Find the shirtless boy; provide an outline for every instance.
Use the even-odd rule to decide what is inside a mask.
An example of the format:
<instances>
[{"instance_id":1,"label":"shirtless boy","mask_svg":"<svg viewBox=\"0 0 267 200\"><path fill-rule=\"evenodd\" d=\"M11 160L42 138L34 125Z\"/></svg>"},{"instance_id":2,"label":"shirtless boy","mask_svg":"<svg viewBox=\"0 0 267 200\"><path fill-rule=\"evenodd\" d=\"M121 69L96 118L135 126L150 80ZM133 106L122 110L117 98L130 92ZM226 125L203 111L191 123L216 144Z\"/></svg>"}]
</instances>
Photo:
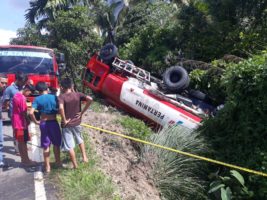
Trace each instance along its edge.
<instances>
[{"instance_id":1,"label":"shirtless boy","mask_svg":"<svg viewBox=\"0 0 267 200\"><path fill-rule=\"evenodd\" d=\"M57 166L61 166L60 154L61 138L61 133L59 125L57 121L56 116L58 112L58 101L56 96L48 93L48 87L45 82L38 82L35 89L39 91L40 96L36 97L32 105L32 110L31 108L30 114L31 118L35 123L40 125L41 137L41 145L43 149L44 161L45 172L50 172L51 169L50 164L50 146L52 142L53 148L55 157L55 161ZM35 110L38 110L40 113L40 121L36 120L34 113Z\"/></svg>"}]
</instances>

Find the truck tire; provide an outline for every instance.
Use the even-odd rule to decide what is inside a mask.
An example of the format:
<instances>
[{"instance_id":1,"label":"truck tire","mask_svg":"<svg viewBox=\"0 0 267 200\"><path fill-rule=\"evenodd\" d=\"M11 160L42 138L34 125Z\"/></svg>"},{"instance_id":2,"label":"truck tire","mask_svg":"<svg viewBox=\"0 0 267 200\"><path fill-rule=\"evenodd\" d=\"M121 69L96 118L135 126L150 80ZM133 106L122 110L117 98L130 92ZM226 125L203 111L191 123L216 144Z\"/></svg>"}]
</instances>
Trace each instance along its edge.
<instances>
[{"instance_id":1,"label":"truck tire","mask_svg":"<svg viewBox=\"0 0 267 200\"><path fill-rule=\"evenodd\" d=\"M191 91L190 89L188 93L190 96L203 101L207 100L208 98L206 94L198 90L195 90L191 89Z\"/></svg>"},{"instance_id":2,"label":"truck tire","mask_svg":"<svg viewBox=\"0 0 267 200\"><path fill-rule=\"evenodd\" d=\"M118 55L118 51L117 47L113 44L111 43L109 43L107 44L101 48L99 55L100 59L102 59L105 63L109 63L113 61L114 58Z\"/></svg>"},{"instance_id":3,"label":"truck tire","mask_svg":"<svg viewBox=\"0 0 267 200\"><path fill-rule=\"evenodd\" d=\"M187 71L182 67L178 66L174 66L169 68L168 68L163 75L163 81L169 91L174 92L180 92L187 88L189 85L190 80Z\"/></svg>"}]
</instances>

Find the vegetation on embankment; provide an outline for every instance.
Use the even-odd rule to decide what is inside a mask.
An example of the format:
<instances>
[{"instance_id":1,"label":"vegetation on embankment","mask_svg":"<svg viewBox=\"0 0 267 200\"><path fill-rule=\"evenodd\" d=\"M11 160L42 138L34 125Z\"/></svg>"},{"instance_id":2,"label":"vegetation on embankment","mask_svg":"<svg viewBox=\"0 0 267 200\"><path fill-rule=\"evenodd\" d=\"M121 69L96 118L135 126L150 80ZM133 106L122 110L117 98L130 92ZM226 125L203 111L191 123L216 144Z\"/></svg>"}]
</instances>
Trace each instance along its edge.
<instances>
[{"instance_id":1,"label":"vegetation on embankment","mask_svg":"<svg viewBox=\"0 0 267 200\"><path fill-rule=\"evenodd\" d=\"M89 143L89 135L83 131L83 135L86 149L89 160L89 163L79 163L79 168L74 170L69 168L62 169L62 168L52 171L49 177L51 178L50 182L53 183L59 192L58 195L58 199L71 200L80 200L84 199L93 200L97 199L100 200L104 200L108 199L115 200L119 200L121 199L118 193L116 193L116 186L112 183L111 179L100 170L97 165L98 159L94 152L95 152ZM62 159L65 164L70 162L68 153L62 153ZM78 147L75 148L77 159L80 160L81 158L80 151ZM68 166L71 167L71 165Z\"/></svg>"},{"instance_id":2,"label":"vegetation on embankment","mask_svg":"<svg viewBox=\"0 0 267 200\"><path fill-rule=\"evenodd\" d=\"M214 156L218 159L227 162L236 164L245 167L261 171L267 173L267 158L266 154L267 150L267 144L264 138L267 138L266 126L267 128L267 97L266 93L267 89L267 55L265 51L261 54L236 64L231 63L226 65L224 72L221 76L220 86L225 89L222 91L218 91L218 93L225 93L225 103L224 108L220 111L216 117L208 119L203 125L200 130L202 134L206 136L208 140L213 143L215 152ZM253 199L267 199L267 182L266 178L254 175L242 173L244 176L248 186L254 193Z\"/></svg>"},{"instance_id":3,"label":"vegetation on embankment","mask_svg":"<svg viewBox=\"0 0 267 200\"><path fill-rule=\"evenodd\" d=\"M145 145L142 149L142 159L152 167L153 180L160 191L162 195L162 199L171 200L183 199L188 200L192 199L197 200L207 199L208 195L207 191L208 185L208 179L206 179L208 172L207 167L207 163L190 157L185 156L153 146ZM197 132L191 130L180 125L169 128L166 127L158 133L152 135L147 139L151 142L163 146L197 155L207 155L210 151L208 141Z\"/></svg>"}]
</instances>

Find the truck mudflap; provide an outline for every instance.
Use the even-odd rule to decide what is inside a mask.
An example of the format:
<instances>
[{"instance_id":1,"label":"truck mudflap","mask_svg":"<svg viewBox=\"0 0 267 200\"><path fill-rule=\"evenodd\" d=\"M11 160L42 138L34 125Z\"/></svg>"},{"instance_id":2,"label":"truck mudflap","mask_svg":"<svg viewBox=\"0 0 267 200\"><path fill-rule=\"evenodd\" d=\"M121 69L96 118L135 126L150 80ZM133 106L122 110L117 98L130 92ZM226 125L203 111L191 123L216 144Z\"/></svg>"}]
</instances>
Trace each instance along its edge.
<instances>
[{"instance_id":1,"label":"truck mudflap","mask_svg":"<svg viewBox=\"0 0 267 200\"><path fill-rule=\"evenodd\" d=\"M182 125L191 129L197 128L200 124L202 120L201 118L181 108L175 106L166 101L155 98L146 93L144 89L137 86L129 81L125 81L123 84L120 97L120 101L153 121L158 124L162 126L178 124Z\"/></svg>"}]
</instances>

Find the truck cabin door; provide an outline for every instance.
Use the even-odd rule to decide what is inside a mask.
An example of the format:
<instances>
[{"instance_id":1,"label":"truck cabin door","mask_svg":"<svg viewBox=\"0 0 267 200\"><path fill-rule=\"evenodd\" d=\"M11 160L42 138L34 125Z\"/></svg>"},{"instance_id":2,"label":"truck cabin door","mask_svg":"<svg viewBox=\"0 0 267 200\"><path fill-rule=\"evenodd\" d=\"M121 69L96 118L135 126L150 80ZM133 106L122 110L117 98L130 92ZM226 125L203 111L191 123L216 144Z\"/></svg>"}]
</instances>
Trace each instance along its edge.
<instances>
[{"instance_id":1,"label":"truck cabin door","mask_svg":"<svg viewBox=\"0 0 267 200\"><path fill-rule=\"evenodd\" d=\"M110 67L104 63L103 63L97 59L97 56L93 56L88 63L86 68L85 69L83 77L83 84L91 89L95 92L100 92L102 88L103 83L105 80L110 71Z\"/></svg>"}]
</instances>

